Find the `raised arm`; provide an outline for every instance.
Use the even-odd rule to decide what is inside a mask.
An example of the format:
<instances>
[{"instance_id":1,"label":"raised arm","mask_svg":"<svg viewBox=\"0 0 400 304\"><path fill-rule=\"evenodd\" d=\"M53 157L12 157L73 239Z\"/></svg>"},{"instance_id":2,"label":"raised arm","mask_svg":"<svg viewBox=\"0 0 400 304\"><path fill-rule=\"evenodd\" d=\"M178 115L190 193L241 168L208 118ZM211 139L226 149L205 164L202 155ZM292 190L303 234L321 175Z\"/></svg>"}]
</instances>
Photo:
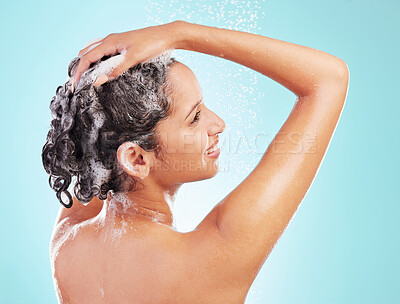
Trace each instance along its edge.
<instances>
[{"instance_id":1,"label":"raised arm","mask_svg":"<svg viewBox=\"0 0 400 304\"><path fill-rule=\"evenodd\" d=\"M180 263L190 270L195 259L197 268L192 271L200 275L199 271L203 271L207 282L211 284L225 282L230 286L243 284L250 286L266 258L288 224L310 186L324 156L336 126L345 102L350 74L344 61L332 55L310 48L258 35L177 21L168 24L106 36L101 44L88 52L87 48L80 51L82 57L76 72L76 81L91 64L104 56L127 50L125 62L113 70L109 77L115 77L132 66L155 56L168 49L174 48L195 51L216 56L233 61L262 73L286 87L297 96L297 100L289 116L255 168L244 181L221 201L194 230L185 236L190 246L178 245L188 251L180 257Z\"/></svg>"},{"instance_id":2,"label":"raised arm","mask_svg":"<svg viewBox=\"0 0 400 304\"><path fill-rule=\"evenodd\" d=\"M177 48L200 52L225 58L260 72L281 84L297 95L297 100L289 116L271 143L257 166L242 183L224 198L197 227L197 231L211 231L215 226L222 238L218 240L224 244L222 250L219 242L218 248L229 254L229 267L224 266L230 278L241 279L244 273L254 277L288 224L308 190L317 172L333 134L345 102L349 79L349 73L345 61L319 50L253 34L186 23L181 26Z\"/></svg>"}]
</instances>

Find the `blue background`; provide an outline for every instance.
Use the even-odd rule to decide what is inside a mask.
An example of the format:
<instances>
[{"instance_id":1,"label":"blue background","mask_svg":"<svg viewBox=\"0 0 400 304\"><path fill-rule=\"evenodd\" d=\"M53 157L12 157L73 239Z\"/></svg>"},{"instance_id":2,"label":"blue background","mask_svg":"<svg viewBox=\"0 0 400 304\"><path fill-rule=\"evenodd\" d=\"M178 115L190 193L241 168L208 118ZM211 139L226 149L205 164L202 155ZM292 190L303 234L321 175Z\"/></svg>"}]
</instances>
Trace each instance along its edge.
<instances>
[{"instance_id":1,"label":"blue background","mask_svg":"<svg viewBox=\"0 0 400 304\"><path fill-rule=\"evenodd\" d=\"M47 183L48 178L41 164L41 152L50 123L49 103L57 87L66 81L68 63L89 40L116 32L121 32L180 19L195 23L247 31L319 49L343 59L349 66L351 79L346 105L326 155L317 176L294 218L267 260L249 292L246 303L400 303L399 255L399 159L400 103L396 91L398 84L400 26L398 16L400 5L398 1L311 1L172 1L1 1L0 6L1 113L0 129L2 141L0 182L2 195L0 229L2 248L0 252L0 303L56 303L49 262L48 247L55 218L60 205ZM183 232L193 229L218 201L240 183L255 166L275 134L285 121L295 101L294 94L266 77L234 63L207 55L176 50L175 57L194 70L203 89L206 104L226 121L227 127L220 140L231 140L232 148L222 148L220 173L214 179L188 184L182 188L174 208L178 229ZM257 148L250 147L258 135Z\"/></svg>"}]
</instances>

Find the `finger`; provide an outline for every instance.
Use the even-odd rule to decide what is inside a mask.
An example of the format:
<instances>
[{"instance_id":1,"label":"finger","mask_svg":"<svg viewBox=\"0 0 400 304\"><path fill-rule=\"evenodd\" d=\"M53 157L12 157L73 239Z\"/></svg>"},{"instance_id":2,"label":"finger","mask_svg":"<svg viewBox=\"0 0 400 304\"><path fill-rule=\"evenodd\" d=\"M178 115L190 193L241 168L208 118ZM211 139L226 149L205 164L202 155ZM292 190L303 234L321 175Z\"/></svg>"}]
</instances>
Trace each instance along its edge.
<instances>
[{"instance_id":1,"label":"finger","mask_svg":"<svg viewBox=\"0 0 400 304\"><path fill-rule=\"evenodd\" d=\"M90 41L79 51L78 56L81 56L92 48L96 47L94 45L100 44L105 38L95 38Z\"/></svg>"},{"instance_id":2,"label":"finger","mask_svg":"<svg viewBox=\"0 0 400 304\"><path fill-rule=\"evenodd\" d=\"M102 74L103 75L98 76L94 84L95 87L99 86L103 84L109 80L109 79L106 75Z\"/></svg>"},{"instance_id":3,"label":"finger","mask_svg":"<svg viewBox=\"0 0 400 304\"><path fill-rule=\"evenodd\" d=\"M125 57L125 60L120 64L114 68L113 68L111 72L107 73L108 78L110 79L114 79L116 78L127 70L134 65L133 62Z\"/></svg>"},{"instance_id":4,"label":"finger","mask_svg":"<svg viewBox=\"0 0 400 304\"><path fill-rule=\"evenodd\" d=\"M104 41L104 39L98 42L93 43L86 46L81 50L80 51L78 54L78 56L82 56L86 53L100 44Z\"/></svg>"},{"instance_id":5,"label":"finger","mask_svg":"<svg viewBox=\"0 0 400 304\"><path fill-rule=\"evenodd\" d=\"M87 70L92 63L97 61L103 57L104 56L111 55L116 53L116 46L103 43L102 43L81 57L81 58L74 75L73 86L78 83L83 72Z\"/></svg>"},{"instance_id":6,"label":"finger","mask_svg":"<svg viewBox=\"0 0 400 304\"><path fill-rule=\"evenodd\" d=\"M95 43L90 45L79 51L78 56L80 57L82 56L89 51L100 44L101 42L97 43Z\"/></svg>"}]
</instances>

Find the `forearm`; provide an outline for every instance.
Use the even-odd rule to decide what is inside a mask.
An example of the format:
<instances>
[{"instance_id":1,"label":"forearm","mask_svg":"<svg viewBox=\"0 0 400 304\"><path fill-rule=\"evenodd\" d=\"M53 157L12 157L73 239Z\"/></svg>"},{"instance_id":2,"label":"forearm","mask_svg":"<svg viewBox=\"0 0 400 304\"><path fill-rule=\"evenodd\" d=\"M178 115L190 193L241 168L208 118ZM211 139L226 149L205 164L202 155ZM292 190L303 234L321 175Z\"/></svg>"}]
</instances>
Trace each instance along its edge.
<instances>
[{"instance_id":1,"label":"forearm","mask_svg":"<svg viewBox=\"0 0 400 304\"><path fill-rule=\"evenodd\" d=\"M182 21L178 21L174 43L174 48L195 51L227 59L259 72L276 81L298 96L312 95L324 82L341 80L347 72L346 64L340 59L327 53L311 48L255 34L200 25Z\"/></svg>"}]
</instances>

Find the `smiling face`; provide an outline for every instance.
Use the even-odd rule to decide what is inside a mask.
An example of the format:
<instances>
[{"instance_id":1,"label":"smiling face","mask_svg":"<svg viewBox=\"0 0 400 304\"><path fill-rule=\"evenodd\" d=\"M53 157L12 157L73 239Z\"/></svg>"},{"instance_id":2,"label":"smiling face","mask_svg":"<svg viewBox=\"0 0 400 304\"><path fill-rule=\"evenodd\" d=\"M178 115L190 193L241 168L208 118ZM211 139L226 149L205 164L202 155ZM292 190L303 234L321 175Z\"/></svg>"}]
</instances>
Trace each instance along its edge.
<instances>
[{"instance_id":1,"label":"smiling face","mask_svg":"<svg viewBox=\"0 0 400 304\"><path fill-rule=\"evenodd\" d=\"M225 128L225 124L223 120L213 112L207 108L204 102L200 86L194 73L185 65L179 62L175 62L170 68L168 76L168 80L174 91L170 96L173 110L170 116L166 119L161 121L157 126L157 131L160 139L160 143L163 147L165 152L163 161L157 159L153 164L151 173L159 182L170 184L181 183L201 180L210 178L216 175L219 166L218 161L219 150L211 154L207 155L206 151L218 141L218 134L222 132Z\"/></svg>"}]
</instances>

